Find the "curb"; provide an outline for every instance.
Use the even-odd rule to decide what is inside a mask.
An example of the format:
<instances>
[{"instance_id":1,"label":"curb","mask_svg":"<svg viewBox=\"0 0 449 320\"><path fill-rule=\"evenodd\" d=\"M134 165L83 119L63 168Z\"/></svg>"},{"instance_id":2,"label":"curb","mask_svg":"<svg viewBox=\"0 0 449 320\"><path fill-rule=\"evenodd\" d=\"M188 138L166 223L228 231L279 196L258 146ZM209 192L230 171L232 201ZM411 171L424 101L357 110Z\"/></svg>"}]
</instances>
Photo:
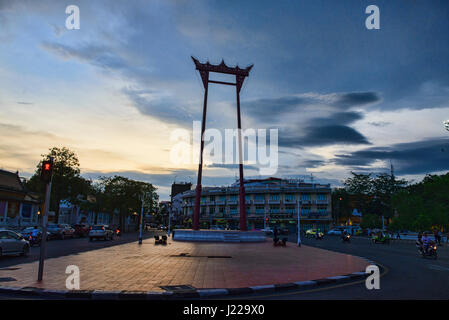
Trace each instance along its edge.
<instances>
[{"instance_id":1,"label":"curb","mask_svg":"<svg viewBox=\"0 0 449 320\"><path fill-rule=\"evenodd\" d=\"M294 289L306 289L332 283L349 282L347 281L358 280L366 278L369 274L364 271L349 274L324 278L320 279L279 284L255 286L240 288L206 289L195 289L179 291L154 292L152 291L125 291L79 290L50 290L33 287L14 287L0 286L0 293L7 294L58 299L85 300L162 300L185 299L191 299L228 296L235 296L247 294L272 292L275 291L286 291ZM376 263L363 257L354 256L364 260L372 265L377 265Z\"/></svg>"}]
</instances>

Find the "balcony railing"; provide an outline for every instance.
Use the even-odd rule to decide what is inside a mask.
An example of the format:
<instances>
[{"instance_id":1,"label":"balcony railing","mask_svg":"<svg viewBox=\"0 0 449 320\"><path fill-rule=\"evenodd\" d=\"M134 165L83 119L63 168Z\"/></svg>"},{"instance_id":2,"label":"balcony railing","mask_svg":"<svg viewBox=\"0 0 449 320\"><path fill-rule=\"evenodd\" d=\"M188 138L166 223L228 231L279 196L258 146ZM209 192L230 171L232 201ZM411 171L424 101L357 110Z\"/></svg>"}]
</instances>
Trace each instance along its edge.
<instances>
[{"instance_id":1,"label":"balcony railing","mask_svg":"<svg viewBox=\"0 0 449 320\"><path fill-rule=\"evenodd\" d=\"M257 204L265 204L265 200L263 199L256 199L252 201L254 202L252 203Z\"/></svg>"},{"instance_id":2,"label":"balcony railing","mask_svg":"<svg viewBox=\"0 0 449 320\"><path fill-rule=\"evenodd\" d=\"M237 205L238 201L239 200L227 200L227 204L230 205Z\"/></svg>"},{"instance_id":3,"label":"balcony railing","mask_svg":"<svg viewBox=\"0 0 449 320\"><path fill-rule=\"evenodd\" d=\"M287 204L295 204L296 202L296 200L294 199L284 199L284 203Z\"/></svg>"},{"instance_id":4,"label":"balcony railing","mask_svg":"<svg viewBox=\"0 0 449 320\"><path fill-rule=\"evenodd\" d=\"M270 200L272 199L268 200L268 203L271 204L280 204L280 200Z\"/></svg>"}]
</instances>

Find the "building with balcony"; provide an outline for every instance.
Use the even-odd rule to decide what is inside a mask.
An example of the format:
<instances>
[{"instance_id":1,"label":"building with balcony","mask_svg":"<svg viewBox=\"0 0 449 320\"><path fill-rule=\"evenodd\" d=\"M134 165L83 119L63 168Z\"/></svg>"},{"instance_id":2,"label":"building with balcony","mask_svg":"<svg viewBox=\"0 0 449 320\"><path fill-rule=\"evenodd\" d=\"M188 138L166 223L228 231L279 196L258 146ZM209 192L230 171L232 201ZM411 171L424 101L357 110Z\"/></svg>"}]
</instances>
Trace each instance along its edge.
<instances>
[{"instance_id":1,"label":"building with balcony","mask_svg":"<svg viewBox=\"0 0 449 320\"><path fill-rule=\"evenodd\" d=\"M301 229L319 228L323 230L328 230L332 221L331 196L331 188L329 184L307 183L299 179L289 179L269 178L267 179L253 179L245 180L245 201L248 224L248 229L263 229L265 223L269 226L277 226L290 229L293 233L297 228L298 212L300 215ZM221 187L203 187L201 196L200 223L201 228L207 228L211 225L227 225L238 229L239 219L239 184L237 180L233 185ZM182 193L182 209L185 216L193 216L195 200L195 190L190 190Z\"/></svg>"}]
</instances>

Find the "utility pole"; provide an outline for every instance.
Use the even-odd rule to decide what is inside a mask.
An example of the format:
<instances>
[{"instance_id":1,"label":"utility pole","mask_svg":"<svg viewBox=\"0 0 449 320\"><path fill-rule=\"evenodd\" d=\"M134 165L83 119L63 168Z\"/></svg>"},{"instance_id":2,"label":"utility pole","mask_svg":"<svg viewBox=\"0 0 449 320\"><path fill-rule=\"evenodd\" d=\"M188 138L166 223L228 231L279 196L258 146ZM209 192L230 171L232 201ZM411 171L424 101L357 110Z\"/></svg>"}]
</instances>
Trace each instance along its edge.
<instances>
[{"instance_id":1,"label":"utility pole","mask_svg":"<svg viewBox=\"0 0 449 320\"><path fill-rule=\"evenodd\" d=\"M54 158L50 156L50 160L46 161L43 161L41 171L41 180L46 182L46 192L45 197L44 210L42 224L42 232L41 241L39 262L38 275L38 282L42 281L43 276L44 262L46 253L47 233L48 212L49 212L50 199L52 182L52 174L53 170Z\"/></svg>"}]
</instances>

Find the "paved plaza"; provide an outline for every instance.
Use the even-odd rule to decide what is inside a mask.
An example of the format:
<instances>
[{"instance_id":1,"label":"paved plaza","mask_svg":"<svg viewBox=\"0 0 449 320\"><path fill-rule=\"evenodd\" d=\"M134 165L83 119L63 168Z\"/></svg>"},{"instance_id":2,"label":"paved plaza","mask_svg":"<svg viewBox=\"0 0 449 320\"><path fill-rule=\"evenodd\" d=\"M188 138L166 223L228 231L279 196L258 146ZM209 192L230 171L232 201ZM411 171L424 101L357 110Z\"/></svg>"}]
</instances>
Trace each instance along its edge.
<instances>
[{"instance_id":1,"label":"paved plaza","mask_svg":"<svg viewBox=\"0 0 449 320\"><path fill-rule=\"evenodd\" d=\"M103 290L114 291L118 290L141 291L164 291L161 286L187 285L197 288L237 288L273 284L278 284L317 279L364 271L368 263L363 259L353 256L308 246L299 247L290 243L285 247L274 247L269 239L264 243L199 243L168 241L167 245L155 245L152 238L144 240L142 245L132 242L47 259L45 263L44 281L40 283L36 282L38 266L37 261L15 265L0 269L0 277L15 279L2 285L18 287L34 287L66 290L65 284L68 274L64 273L68 265L77 265L80 270L80 290Z\"/></svg>"}]
</instances>

